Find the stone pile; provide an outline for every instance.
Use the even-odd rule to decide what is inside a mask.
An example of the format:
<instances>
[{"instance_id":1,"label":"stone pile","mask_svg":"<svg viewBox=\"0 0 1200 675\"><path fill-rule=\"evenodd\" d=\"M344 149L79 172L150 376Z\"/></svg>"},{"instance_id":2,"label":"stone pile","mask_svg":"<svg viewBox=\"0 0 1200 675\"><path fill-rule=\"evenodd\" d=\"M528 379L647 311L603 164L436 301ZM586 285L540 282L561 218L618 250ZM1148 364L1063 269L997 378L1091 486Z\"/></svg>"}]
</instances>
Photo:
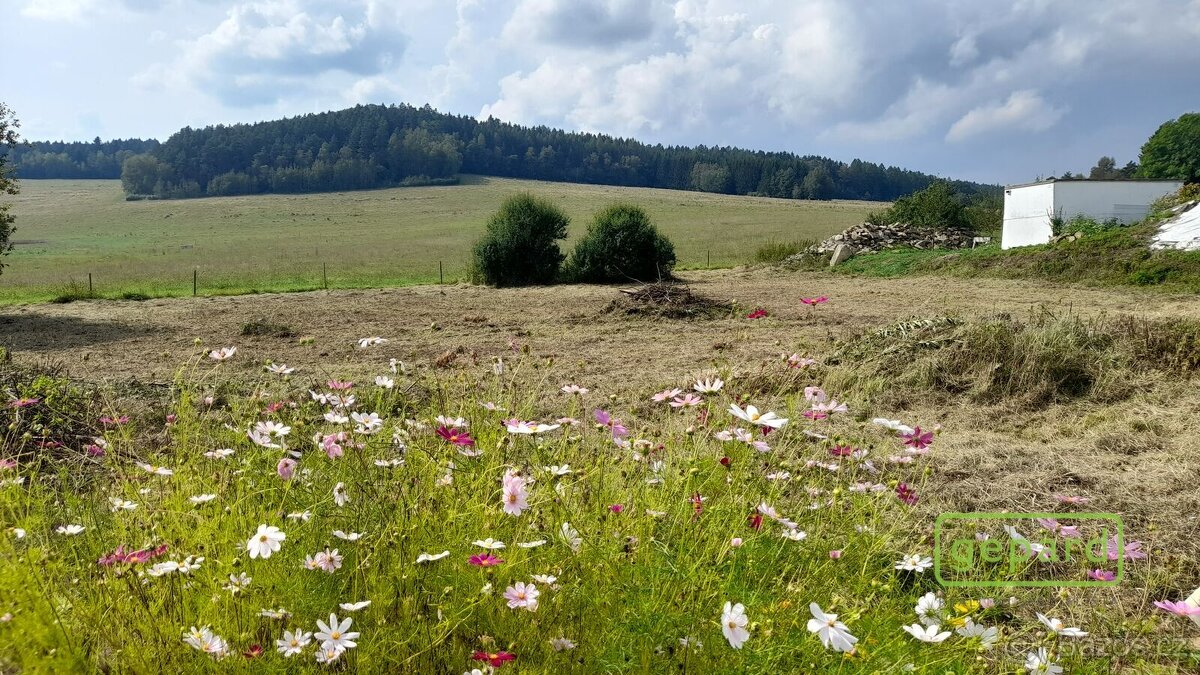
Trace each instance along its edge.
<instances>
[{"instance_id":1,"label":"stone pile","mask_svg":"<svg viewBox=\"0 0 1200 675\"><path fill-rule=\"evenodd\" d=\"M851 249L851 254L871 253L895 248L944 249L971 248L973 243L973 236L970 232L955 230L933 230L913 228L903 223L896 223L881 225L862 223L829 238L810 249L808 253L826 254L831 253L841 245Z\"/></svg>"}]
</instances>

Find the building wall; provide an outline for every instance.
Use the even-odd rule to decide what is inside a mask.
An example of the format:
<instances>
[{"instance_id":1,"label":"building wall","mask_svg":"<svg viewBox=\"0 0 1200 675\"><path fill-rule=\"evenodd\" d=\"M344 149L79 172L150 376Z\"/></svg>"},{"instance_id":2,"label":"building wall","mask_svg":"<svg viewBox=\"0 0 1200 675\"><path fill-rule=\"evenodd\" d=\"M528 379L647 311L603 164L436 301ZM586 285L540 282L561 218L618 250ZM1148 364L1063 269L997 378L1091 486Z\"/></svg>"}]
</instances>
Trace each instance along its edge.
<instances>
[{"instance_id":1,"label":"building wall","mask_svg":"<svg viewBox=\"0 0 1200 675\"><path fill-rule=\"evenodd\" d=\"M1050 217L1053 212L1054 183L1044 183L1005 189L1004 199L1003 222L1001 246L1005 249L1021 246L1047 243L1052 235Z\"/></svg>"},{"instance_id":2,"label":"building wall","mask_svg":"<svg viewBox=\"0 0 1200 675\"><path fill-rule=\"evenodd\" d=\"M1052 236L1051 215L1057 215L1068 221L1080 214L1101 222L1114 218L1123 223L1135 222L1146 216L1153 201L1179 189L1183 183L1175 181L1058 181L1009 188L1005 190L1002 248L1007 249L1015 247L1048 243Z\"/></svg>"},{"instance_id":3,"label":"building wall","mask_svg":"<svg viewBox=\"0 0 1200 675\"><path fill-rule=\"evenodd\" d=\"M1150 204L1161 197L1178 190L1183 182L1161 181L1126 181L1104 182L1068 181L1053 183L1055 208L1066 221L1080 214L1101 222L1114 218L1126 224L1140 220L1148 214Z\"/></svg>"}]
</instances>

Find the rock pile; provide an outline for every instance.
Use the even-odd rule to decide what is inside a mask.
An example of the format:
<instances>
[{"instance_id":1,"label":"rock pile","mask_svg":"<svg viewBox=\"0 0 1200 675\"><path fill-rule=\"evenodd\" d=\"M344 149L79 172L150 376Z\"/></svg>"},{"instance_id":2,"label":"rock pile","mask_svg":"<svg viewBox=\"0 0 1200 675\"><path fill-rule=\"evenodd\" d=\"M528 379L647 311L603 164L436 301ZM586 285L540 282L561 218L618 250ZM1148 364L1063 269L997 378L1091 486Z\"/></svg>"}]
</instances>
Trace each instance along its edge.
<instances>
[{"instance_id":1,"label":"rock pile","mask_svg":"<svg viewBox=\"0 0 1200 675\"><path fill-rule=\"evenodd\" d=\"M944 249L971 248L974 236L969 232L957 230L933 230L913 228L903 223L880 225L862 224L851 227L841 233L827 239L810 249L808 253L826 254L834 252L840 244L852 248L855 255L897 248Z\"/></svg>"}]
</instances>

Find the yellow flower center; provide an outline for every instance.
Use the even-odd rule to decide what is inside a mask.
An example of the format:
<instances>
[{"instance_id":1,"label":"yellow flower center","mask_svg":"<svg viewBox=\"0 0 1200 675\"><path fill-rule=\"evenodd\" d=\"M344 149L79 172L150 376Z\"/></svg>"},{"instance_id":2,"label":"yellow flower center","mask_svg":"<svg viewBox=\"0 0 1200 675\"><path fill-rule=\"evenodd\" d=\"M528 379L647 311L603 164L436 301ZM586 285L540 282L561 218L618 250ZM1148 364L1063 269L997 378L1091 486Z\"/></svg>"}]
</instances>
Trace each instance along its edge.
<instances>
[{"instance_id":1,"label":"yellow flower center","mask_svg":"<svg viewBox=\"0 0 1200 675\"><path fill-rule=\"evenodd\" d=\"M335 640L340 639L341 635L341 633L336 631L331 633L330 637Z\"/></svg>"}]
</instances>

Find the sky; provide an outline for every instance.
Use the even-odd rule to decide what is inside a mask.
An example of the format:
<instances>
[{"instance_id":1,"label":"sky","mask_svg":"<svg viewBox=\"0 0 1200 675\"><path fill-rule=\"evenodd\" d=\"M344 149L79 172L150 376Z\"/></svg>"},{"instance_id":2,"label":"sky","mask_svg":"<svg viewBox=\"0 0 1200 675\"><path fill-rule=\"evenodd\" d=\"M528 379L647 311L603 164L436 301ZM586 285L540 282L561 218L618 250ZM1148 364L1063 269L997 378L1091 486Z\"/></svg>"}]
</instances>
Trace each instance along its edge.
<instances>
[{"instance_id":1,"label":"sky","mask_svg":"<svg viewBox=\"0 0 1200 675\"><path fill-rule=\"evenodd\" d=\"M873 161L961 179L1010 184L1087 169L1103 154L1127 163L1162 122L1200 109L1200 0L906 0L902 2L834 0L0 0L0 35L8 63L0 98L18 113L24 138L36 140L148 137L164 140L180 128L265 120L368 103L427 103L444 112L631 137L650 143L743 147Z\"/></svg>"}]
</instances>

